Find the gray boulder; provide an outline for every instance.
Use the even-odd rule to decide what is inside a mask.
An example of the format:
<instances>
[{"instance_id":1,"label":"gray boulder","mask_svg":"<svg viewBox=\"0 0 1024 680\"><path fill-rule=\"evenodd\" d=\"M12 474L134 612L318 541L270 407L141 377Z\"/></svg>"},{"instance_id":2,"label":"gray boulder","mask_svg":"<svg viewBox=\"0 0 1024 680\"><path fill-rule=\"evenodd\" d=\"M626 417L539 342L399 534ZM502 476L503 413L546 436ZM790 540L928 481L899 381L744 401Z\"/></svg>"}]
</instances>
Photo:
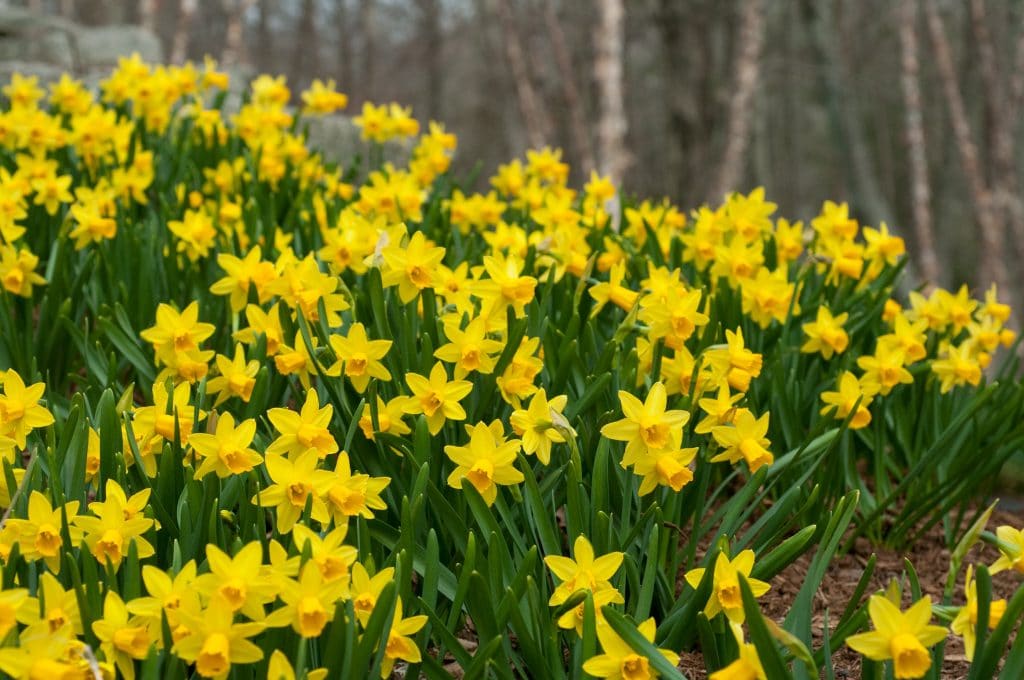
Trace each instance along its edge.
<instances>
[{"instance_id":1,"label":"gray boulder","mask_svg":"<svg viewBox=\"0 0 1024 680\"><path fill-rule=\"evenodd\" d=\"M37 76L45 83L59 78L60 74L67 73L88 79L96 79L116 65L119 57L138 52L144 60L154 63L163 61L163 51L159 38L149 30L133 25L83 26L58 17L38 14L19 8L0 5L0 76L6 82L14 72Z\"/></svg>"},{"instance_id":2,"label":"gray boulder","mask_svg":"<svg viewBox=\"0 0 1024 680\"><path fill-rule=\"evenodd\" d=\"M345 165L350 164L357 155L362 157L365 165L371 144L360 139L361 131L355 124L352 117L342 114L333 114L324 116L303 118L303 126L308 130L308 144L310 148L321 153L325 161ZM409 161L412 146L409 142L391 141L383 144L383 160L401 165Z\"/></svg>"}]
</instances>

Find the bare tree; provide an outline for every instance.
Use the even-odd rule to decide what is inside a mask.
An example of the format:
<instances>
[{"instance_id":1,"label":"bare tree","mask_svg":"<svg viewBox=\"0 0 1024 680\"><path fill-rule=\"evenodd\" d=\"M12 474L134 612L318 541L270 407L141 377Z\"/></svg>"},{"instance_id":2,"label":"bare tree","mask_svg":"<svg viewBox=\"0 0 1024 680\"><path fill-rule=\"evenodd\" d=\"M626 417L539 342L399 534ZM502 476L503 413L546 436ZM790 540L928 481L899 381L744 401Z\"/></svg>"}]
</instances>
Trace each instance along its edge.
<instances>
[{"instance_id":1,"label":"bare tree","mask_svg":"<svg viewBox=\"0 0 1024 680\"><path fill-rule=\"evenodd\" d=\"M179 12L172 42L170 61L177 64L183 63L188 57L189 40L193 21L198 7L198 0L180 0Z\"/></svg>"},{"instance_id":2,"label":"bare tree","mask_svg":"<svg viewBox=\"0 0 1024 680\"><path fill-rule=\"evenodd\" d=\"M420 48L422 52L422 62L426 77L423 80L427 105L427 117L433 120L440 120L442 116L441 106L443 99L442 47L441 0L416 0L420 18Z\"/></svg>"},{"instance_id":3,"label":"bare tree","mask_svg":"<svg viewBox=\"0 0 1024 680\"><path fill-rule=\"evenodd\" d=\"M139 24L144 28L151 31L156 32L157 18L159 0L139 0L138 12Z\"/></svg>"},{"instance_id":4,"label":"bare tree","mask_svg":"<svg viewBox=\"0 0 1024 680\"><path fill-rule=\"evenodd\" d=\"M629 159L625 141L628 126L624 101L624 6L622 0L600 0L598 10L598 22L594 31L595 54L594 72L598 93L598 122L597 127L598 149L598 162L602 174L608 175L616 185L620 187Z\"/></svg>"},{"instance_id":5,"label":"bare tree","mask_svg":"<svg viewBox=\"0 0 1024 680\"><path fill-rule=\"evenodd\" d=\"M362 53L360 85L359 91L362 101L375 99L376 95L376 30L374 17L375 13L375 0L360 0L358 15L358 32L362 37Z\"/></svg>"},{"instance_id":6,"label":"bare tree","mask_svg":"<svg viewBox=\"0 0 1024 680\"><path fill-rule=\"evenodd\" d=\"M729 108L726 144L711 199L719 200L726 192L736 189L742 178L746 150L749 142L751 122L754 114L752 104L761 65L761 49L764 41L765 23L763 0L745 0L742 6L733 90Z\"/></svg>"},{"instance_id":7,"label":"bare tree","mask_svg":"<svg viewBox=\"0 0 1024 680\"><path fill-rule=\"evenodd\" d=\"M917 38L917 0L901 0L897 19L901 51L901 82L905 111L905 127L911 179L911 198L917 247L917 258L923 279L933 286L939 282L940 270L936 252L931 213L931 192L928 171L920 89Z\"/></svg>"},{"instance_id":8,"label":"bare tree","mask_svg":"<svg viewBox=\"0 0 1024 680\"><path fill-rule=\"evenodd\" d=\"M347 0L335 0L334 39L337 49L336 56L338 64L337 77L341 88L347 92L351 92L353 85L353 78L352 63L353 59L352 38L350 25L350 18Z\"/></svg>"},{"instance_id":9,"label":"bare tree","mask_svg":"<svg viewBox=\"0 0 1024 680\"><path fill-rule=\"evenodd\" d=\"M295 38L292 56L290 79L295 87L302 87L314 74L318 75L319 67L319 43L315 0L302 0L301 10L295 30Z\"/></svg>"},{"instance_id":10,"label":"bare tree","mask_svg":"<svg viewBox=\"0 0 1024 680\"><path fill-rule=\"evenodd\" d=\"M244 22L245 16L254 4L255 0L222 0L223 8L226 19L226 27L223 47L220 58L223 65L228 66L246 61L244 37Z\"/></svg>"},{"instance_id":11,"label":"bare tree","mask_svg":"<svg viewBox=\"0 0 1024 680\"><path fill-rule=\"evenodd\" d=\"M544 146L550 139L550 125L531 79L522 44L509 0L496 0L495 5L502 35L507 62L512 73L518 104L526 130L528 143L533 147L538 148Z\"/></svg>"},{"instance_id":12,"label":"bare tree","mask_svg":"<svg viewBox=\"0 0 1024 680\"><path fill-rule=\"evenodd\" d=\"M569 115L569 129L575 153L584 173L588 173L597 167L588 130L588 126L580 94L576 82L576 74L564 31L553 1L548 0L543 3L545 24L555 59L567 111Z\"/></svg>"},{"instance_id":13,"label":"bare tree","mask_svg":"<svg viewBox=\"0 0 1024 680\"><path fill-rule=\"evenodd\" d=\"M951 48L935 0L924 0L924 7L937 69L950 115L954 137L980 229L981 252L978 283L993 281L1008 294L1011 290L1004 258L1005 239L1004 226L994 203L992 193L986 182L958 81Z\"/></svg>"}]
</instances>

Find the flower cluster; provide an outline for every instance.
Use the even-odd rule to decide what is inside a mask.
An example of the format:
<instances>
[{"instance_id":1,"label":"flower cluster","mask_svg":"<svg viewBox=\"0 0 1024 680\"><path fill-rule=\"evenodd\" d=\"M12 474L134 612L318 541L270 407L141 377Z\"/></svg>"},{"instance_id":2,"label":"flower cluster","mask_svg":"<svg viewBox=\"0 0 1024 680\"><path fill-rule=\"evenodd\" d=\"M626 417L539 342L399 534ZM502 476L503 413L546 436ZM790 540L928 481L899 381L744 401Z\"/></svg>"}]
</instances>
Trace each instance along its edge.
<instances>
[{"instance_id":1,"label":"flower cluster","mask_svg":"<svg viewBox=\"0 0 1024 680\"><path fill-rule=\"evenodd\" d=\"M1024 440L1024 387L1002 355L1017 340L994 287L975 300L967 288L895 294L905 246L893 230L860 225L848 205L829 202L806 225L780 217L761 188L686 212L667 201L630 202L608 178L592 171L576 189L559 149L536 149L499 167L483 188L460 180L451 168L456 136L396 104L365 103L356 121L369 163L330 164L305 138L306 123L348 106L334 82L318 80L295 98L283 77L258 76L234 111L224 105L228 76L214 64L156 67L127 56L95 92L67 75L44 90L36 78L13 77L0 118L0 507L0 670L13 677L329 677L478 675L631 678L671 677L685 647L702 646L712 679L774 677L789 662L815 667L809 604L849 525L875 539L895 541L975 493ZM893 662L895 677L921 677L932 665L928 648L946 637L925 597L903 612L892 593L851 604L835 630L868 659ZM1023 535L1003 526L991 540L1004 554L993 566L967 570L963 607L935 606L974 656L981 609L992 629L1020 613L1001 600L981 603L992 571L1024 571ZM763 618L758 607L774 576L813 548L815 566L783 626ZM406 162L374 163L391 140L408 140ZM922 481L918 492L901 481L911 470Z\"/></svg>"}]
</instances>

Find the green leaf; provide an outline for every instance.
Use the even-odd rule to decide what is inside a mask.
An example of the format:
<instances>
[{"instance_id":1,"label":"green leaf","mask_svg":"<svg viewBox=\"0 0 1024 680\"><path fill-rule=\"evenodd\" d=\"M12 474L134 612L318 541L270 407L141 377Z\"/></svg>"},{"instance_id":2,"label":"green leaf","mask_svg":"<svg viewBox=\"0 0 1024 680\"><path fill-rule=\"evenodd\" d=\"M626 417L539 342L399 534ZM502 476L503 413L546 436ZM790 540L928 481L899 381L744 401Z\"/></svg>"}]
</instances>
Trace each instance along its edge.
<instances>
[{"instance_id":1,"label":"green leaf","mask_svg":"<svg viewBox=\"0 0 1024 680\"><path fill-rule=\"evenodd\" d=\"M739 583L747 626L750 632L751 641L756 648L761 662L767 676L771 678L790 678L790 673L784 662L770 630L762 614L746 578L741 576Z\"/></svg>"}]
</instances>

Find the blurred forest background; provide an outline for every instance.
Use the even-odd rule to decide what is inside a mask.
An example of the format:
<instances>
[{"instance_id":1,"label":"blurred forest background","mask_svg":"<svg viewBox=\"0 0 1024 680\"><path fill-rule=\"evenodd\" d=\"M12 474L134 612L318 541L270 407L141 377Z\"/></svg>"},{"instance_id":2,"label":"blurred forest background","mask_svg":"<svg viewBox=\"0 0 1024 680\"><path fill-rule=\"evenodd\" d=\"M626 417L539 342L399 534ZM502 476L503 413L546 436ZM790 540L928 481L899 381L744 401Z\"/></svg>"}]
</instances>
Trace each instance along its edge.
<instances>
[{"instance_id":1,"label":"blurred forest background","mask_svg":"<svg viewBox=\"0 0 1024 680\"><path fill-rule=\"evenodd\" d=\"M151 28L173 62L211 55L241 72L285 73L295 96L316 77L333 78L349 97L352 116L366 100L411 104L418 119L443 121L461 140L456 169L463 177L478 169L484 178L500 164L534 146L560 146L579 182L594 168L618 178L628 195L668 198L687 209L720 201L724 191L764 185L783 215L809 219L825 199L848 200L857 218L874 226L883 221L907 240L916 278L947 285L965 280L979 287L995 281L1018 302L1024 300L1024 203L1021 192L1021 113L1024 102L1024 2L1013 0L115 0L11 0L11 4L93 25L136 24Z\"/></svg>"}]
</instances>

